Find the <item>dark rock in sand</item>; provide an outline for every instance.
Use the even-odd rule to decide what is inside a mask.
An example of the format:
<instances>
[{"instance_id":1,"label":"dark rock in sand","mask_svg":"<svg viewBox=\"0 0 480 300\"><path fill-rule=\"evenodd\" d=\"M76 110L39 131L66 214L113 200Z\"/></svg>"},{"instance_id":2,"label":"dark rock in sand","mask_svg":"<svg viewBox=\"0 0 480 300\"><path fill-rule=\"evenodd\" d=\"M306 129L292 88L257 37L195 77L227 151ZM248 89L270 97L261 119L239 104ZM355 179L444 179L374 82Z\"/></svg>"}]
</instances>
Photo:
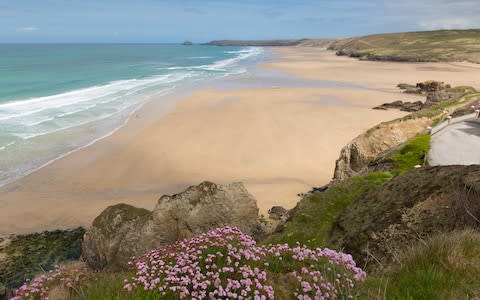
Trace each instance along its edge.
<instances>
[{"instance_id":1,"label":"dark rock in sand","mask_svg":"<svg viewBox=\"0 0 480 300\"><path fill-rule=\"evenodd\" d=\"M416 86L409 84L405 83L401 83L397 85L398 88L403 90L410 89L408 88L412 89L416 88Z\"/></svg>"},{"instance_id":2,"label":"dark rock in sand","mask_svg":"<svg viewBox=\"0 0 480 300\"><path fill-rule=\"evenodd\" d=\"M379 110L398 109L407 112L414 112L419 111L423 108L423 104L421 101L411 102L396 101L389 103L385 103L379 106L372 108L375 109Z\"/></svg>"}]
</instances>

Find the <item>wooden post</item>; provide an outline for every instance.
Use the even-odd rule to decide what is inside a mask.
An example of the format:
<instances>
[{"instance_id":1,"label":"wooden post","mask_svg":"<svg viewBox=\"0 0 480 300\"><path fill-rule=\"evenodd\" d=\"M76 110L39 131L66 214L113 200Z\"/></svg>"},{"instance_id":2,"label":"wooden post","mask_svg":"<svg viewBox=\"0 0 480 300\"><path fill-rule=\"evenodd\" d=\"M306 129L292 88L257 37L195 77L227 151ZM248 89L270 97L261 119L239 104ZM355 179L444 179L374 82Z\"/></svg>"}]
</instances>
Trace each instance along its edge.
<instances>
[{"instance_id":1,"label":"wooden post","mask_svg":"<svg viewBox=\"0 0 480 300\"><path fill-rule=\"evenodd\" d=\"M480 119L480 111L478 108L477 110L475 110L477 120L479 117Z\"/></svg>"}]
</instances>

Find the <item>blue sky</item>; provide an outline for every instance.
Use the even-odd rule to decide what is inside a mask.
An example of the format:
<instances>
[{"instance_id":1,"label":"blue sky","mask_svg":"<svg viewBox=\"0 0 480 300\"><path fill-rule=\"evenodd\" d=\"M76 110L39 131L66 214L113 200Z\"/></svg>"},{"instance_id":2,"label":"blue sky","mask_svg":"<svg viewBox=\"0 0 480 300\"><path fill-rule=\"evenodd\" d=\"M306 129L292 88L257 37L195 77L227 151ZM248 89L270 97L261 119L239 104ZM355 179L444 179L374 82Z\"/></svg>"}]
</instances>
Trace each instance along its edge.
<instances>
[{"instance_id":1,"label":"blue sky","mask_svg":"<svg viewBox=\"0 0 480 300\"><path fill-rule=\"evenodd\" d=\"M383 0L337 0L333 1L283 0L164 0L10 0L0 0L0 42L180 42L186 40L201 42L217 39L253 39L341 37L386 32L480 27L480 0Z\"/></svg>"}]
</instances>

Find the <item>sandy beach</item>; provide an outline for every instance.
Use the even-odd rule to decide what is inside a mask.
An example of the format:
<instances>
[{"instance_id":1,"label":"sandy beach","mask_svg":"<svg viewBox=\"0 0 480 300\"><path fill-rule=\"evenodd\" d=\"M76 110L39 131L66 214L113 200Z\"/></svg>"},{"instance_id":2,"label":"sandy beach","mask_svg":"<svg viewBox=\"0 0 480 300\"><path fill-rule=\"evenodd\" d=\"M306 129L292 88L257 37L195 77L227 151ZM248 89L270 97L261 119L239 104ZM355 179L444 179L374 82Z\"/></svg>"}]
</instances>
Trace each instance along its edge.
<instances>
[{"instance_id":1,"label":"sandy beach","mask_svg":"<svg viewBox=\"0 0 480 300\"><path fill-rule=\"evenodd\" d=\"M333 173L335 160L343 146L350 140L375 124L405 115L398 111L378 111L371 108L382 103L397 100L413 101L423 99L416 96L402 94L395 86L402 82L414 83L431 79L444 81L456 85L479 85L475 81L480 73L480 65L464 63L404 63L370 62L335 56L333 52L312 48L285 48L274 50L279 54L262 67L308 80L324 80L354 84L346 87L323 87L292 85L277 85L269 87L235 87L221 88L206 86L193 91L177 102L164 114L165 106L153 100L147 104L123 127L108 137L90 146L75 152L21 179L0 188L0 234L29 232L89 225L106 206L122 202L145 208L152 209L160 195L180 192L188 186L207 180L219 183L241 181L256 198L262 215L274 204L292 208L299 199L297 194L329 182Z\"/></svg>"}]
</instances>

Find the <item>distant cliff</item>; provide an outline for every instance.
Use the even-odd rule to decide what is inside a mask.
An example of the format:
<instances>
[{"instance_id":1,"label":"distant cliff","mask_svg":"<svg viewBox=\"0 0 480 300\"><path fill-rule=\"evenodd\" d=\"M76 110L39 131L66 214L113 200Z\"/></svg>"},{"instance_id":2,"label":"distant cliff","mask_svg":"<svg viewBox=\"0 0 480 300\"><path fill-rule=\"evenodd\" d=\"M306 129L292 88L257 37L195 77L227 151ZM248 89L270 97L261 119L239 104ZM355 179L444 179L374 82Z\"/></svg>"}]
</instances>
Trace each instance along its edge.
<instances>
[{"instance_id":1,"label":"distant cliff","mask_svg":"<svg viewBox=\"0 0 480 300\"><path fill-rule=\"evenodd\" d=\"M217 40L206 43L205 45L224 46L247 46L262 47L266 47L273 46L271 47L284 46L295 46L299 45L303 42L307 41L307 39L297 39L293 40Z\"/></svg>"}]
</instances>

